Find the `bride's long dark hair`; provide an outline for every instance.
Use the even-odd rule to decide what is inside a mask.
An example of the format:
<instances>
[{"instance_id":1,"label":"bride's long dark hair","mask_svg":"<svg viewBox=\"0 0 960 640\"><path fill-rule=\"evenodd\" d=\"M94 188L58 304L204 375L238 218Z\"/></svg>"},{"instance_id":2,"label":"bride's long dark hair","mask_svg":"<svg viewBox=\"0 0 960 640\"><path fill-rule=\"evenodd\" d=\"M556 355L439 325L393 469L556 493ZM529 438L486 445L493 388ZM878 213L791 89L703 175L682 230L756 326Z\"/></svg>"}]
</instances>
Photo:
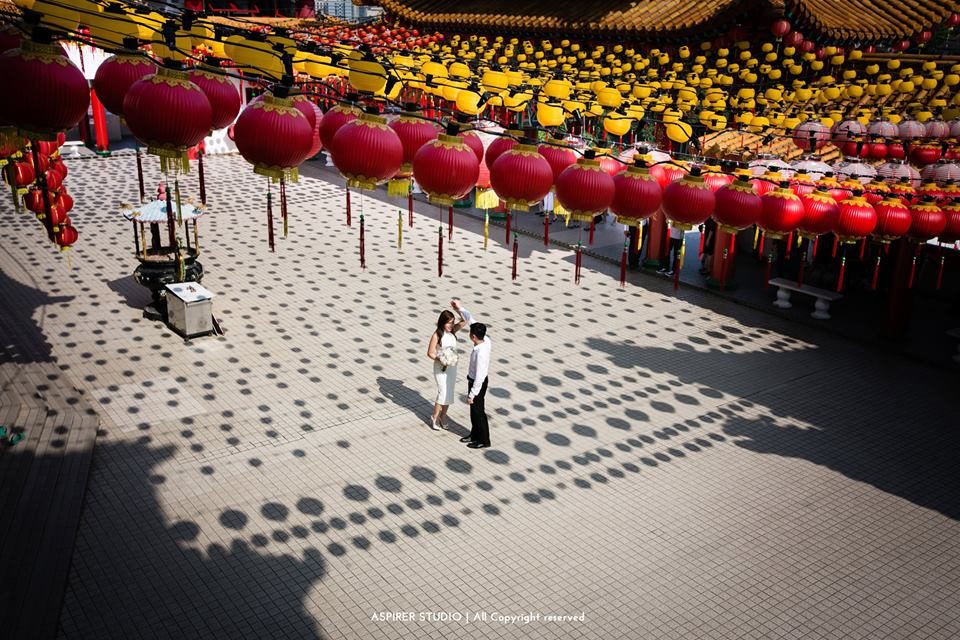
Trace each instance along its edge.
<instances>
[{"instance_id":1,"label":"bride's long dark hair","mask_svg":"<svg viewBox=\"0 0 960 640\"><path fill-rule=\"evenodd\" d=\"M438 340L442 339L444 331L445 325L452 320L456 319L454 315L450 310L443 310L438 317L436 335L437 333Z\"/></svg>"}]
</instances>

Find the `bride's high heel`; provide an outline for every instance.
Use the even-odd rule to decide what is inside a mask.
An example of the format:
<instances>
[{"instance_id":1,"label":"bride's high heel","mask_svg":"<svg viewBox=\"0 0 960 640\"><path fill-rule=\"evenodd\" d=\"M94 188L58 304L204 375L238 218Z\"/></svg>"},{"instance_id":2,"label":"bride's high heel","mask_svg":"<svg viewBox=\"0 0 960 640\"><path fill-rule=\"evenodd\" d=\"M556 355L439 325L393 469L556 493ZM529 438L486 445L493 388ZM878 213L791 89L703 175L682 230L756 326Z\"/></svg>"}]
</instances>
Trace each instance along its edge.
<instances>
[{"instance_id":1,"label":"bride's high heel","mask_svg":"<svg viewBox=\"0 0 960 640\"><path fill-rule=\"evenodd\" d=\"M430 426L431 430L437 431L441 429L441 425L438 424L438 421L431 419L431 421Z\"/></svg>"},{"instance_id":2,"label":"bride's high heel","mask_svg":"<svg viewBox=\"0 0 960 640\"><path fill-rule=\"evenodd\" d=\"M437 422L437 423L441 429L446 430L448 429L448 422L444 422L439 418L438 417Z\"/></svg>"}]
</instances>

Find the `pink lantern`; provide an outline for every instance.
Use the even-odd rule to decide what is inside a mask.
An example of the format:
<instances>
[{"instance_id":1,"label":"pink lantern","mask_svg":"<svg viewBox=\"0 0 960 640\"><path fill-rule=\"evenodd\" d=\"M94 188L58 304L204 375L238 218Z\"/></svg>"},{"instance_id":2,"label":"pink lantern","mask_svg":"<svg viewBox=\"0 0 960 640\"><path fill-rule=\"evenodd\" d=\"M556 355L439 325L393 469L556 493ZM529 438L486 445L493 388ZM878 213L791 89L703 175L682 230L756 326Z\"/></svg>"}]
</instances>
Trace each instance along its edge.
<instances>
[{"instance_id":1,"label":"pink lantern","mask_svg":"<svg viewBox=\"0 0 960 640\"><path fill-rule=\"evenodd\" d=\"M900 122L898 126L898 137L902 140L910 140L912 139L926 136L926 127L921 123L913 119Z\"/></svg>"},{"instance_id":2,"label":"pink lantern","mask_svg":"<svg viewBox=\"0 0 960 640\"><path fill-rule=\"evenodd\" d=\"M867 129L867 133L872 136L876 136L886 138L897 137L899 132L898 126L888 120L882 119L871 122Z\"/></svg>"}]
</instances>

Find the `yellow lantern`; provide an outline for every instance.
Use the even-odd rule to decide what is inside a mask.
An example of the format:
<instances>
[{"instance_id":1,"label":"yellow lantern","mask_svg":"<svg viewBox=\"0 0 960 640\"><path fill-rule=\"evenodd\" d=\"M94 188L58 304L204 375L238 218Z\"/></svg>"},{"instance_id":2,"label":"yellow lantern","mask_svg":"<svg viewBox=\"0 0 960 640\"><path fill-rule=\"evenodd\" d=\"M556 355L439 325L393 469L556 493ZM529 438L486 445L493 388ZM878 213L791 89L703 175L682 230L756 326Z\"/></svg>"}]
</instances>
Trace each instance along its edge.
<instances>
[{"instance_id":1,"label":"yellow lantern","mask_svg":"<svg viewBox=\"0 0 960 640\"><path fill-rule=\"evenodd\" d=\"M945 86L951 87L956 86L960 81L960 75L952 73L951 74L945 75L943 79Z\"/></svg>"},{"instance_id":2,"label":"yellow lantern","mask_svg":"<svg viewBox=\"0 0 960 640\"><path fill-rule=\"evenodd\" d=\"M815 60L810 63L810 69L814 71L818 71L823 70L824 64L821 60ZM790 67L790 72L797 76L803 69L799 65L795 65Z\"/></svg>"},{"instance_id":3,"label":"yellow lantern","mask_svg":"<svg viewBox=\"0 0 960 640\"><path fill-rule=\"evenodd\" d=\"M850 81L856 78L856 70L849 69L844 71L842 76L845 81Z\"/></svg>"},{"instance_id":4,"label":"yellow lantern","mask_svg":"<svg viewBox=\"0 0 960 640\"><path fill-rule=\"evenodd\" d=\"M937 81L932 78L926 78L922 80L921 85L922 88L927 91L930 91L935 89L937 85Z\"/></svg>"},{"instance_id":5,"label":"yellow lantern","mask_svg":"<svg viewBox=\"0 0 960 640\"><path fill-rule=\"evenodd\" d=\"M839 66L843 64L846 58L842 55L833 55L830 59L831 64L835 66Z\"/></svg>"},{"instance_id":6,"label":"yellow lantern","mask_svg":"<svg viewBox=\"0 0 960 640\"><path fill-rule=\"evenodd\" d=\"M618 108L622 102L622 97L619 91L615 89L606 87L599 89L596 93L597 102L604 107L612 109Z\"/></svg>"},{"instance_id":7,"label":"yellow lantern","mask_svg":"<svg viewBox=\"0 0 960 640\"><path fill-rule=\"evenodd\" d=\"M665 132L669 140L682 144L689 141L693 133L692 126L685 122L677 122L666 125Z\"/></svg>"},{"instance_id":8,"label":"yellow lantern","mask_svg":"<svg viewBox=\"0 0 960 640\"><path fill-rule=\"evenodd\" d=\"M572 91L572 85L568 80L564 79L553 78L547 81L543 86L543 92L547 97L563 100L569 98Z\"/></svg>"},{"instance_id":9,"label":"yellow lantern","mask_svg":"<svg viewBox=\"0 0 960 640\"><path fill-rule=\"evenodd\" d=\"M891 59L887 61L887 68L891 70L895 70L899 69L901 65L900 60L896 59Z\"/></svg>"},{"instance_id":10,"label":"yellow lantern","mask_svg":"<svg viewBox=\"0 0 960 640\"><path fill-rule=\"evenodd\" d=\"M611 135L621 137L629 132L634 120L629 116L615 111L607 114L603 121L604 130Z\"/></svg>"},{"instance_id":11,"label":"yellow lantern","mask_svg":"<svg viewBox=\"0 0 960 640\"><path fill-rule=\"evenodd\" d=\"M923 71L934 71L937 67L936 62L932 61L925 61L922 65Z\"/></svg>"},{"instance_id":12,"label":"yellow lantern","mask_svg":"<svg viewBox=\"0 0 960 640\"><path fill-rule=\"evenodd\" d=\"M789 58L796 54L796 50L795 47L790 46L783 48L783 55Z\"/></svg>"},{"instance_id":13,"label":"yellow lantern","mask_svg":"<svg viewBox=\"0 0 960 640\"><path fill-rule=\"evenodd\" d=\"M364 54L358 50L354 50L349 57L349 81L352 87L358 91L375 94L381 92L385 87L387 78L385 68L378 62L371 59L364 59Z\"/></svg>"},{"instance_id":14,"label":"yellow lantern","mask_svg":"<svg viewBox=\"0 0 960 640\"><path fill-rule=\"evenodd\" d=\"M846 94L848 98L853 99L858 99L862 97L864 93L863 87L856 85L849 85L846 89Z\"/></svg>"},{"instance_id":15,"label":"yellow lantern","mask_svg":"<svg viewBox=\"0 0 960 640\"><path fill-rule=\"evenodd\" d=\"M456 97L456 106L458 111L473 116L478 115L484 109L486 105L480 105L481 95L474 90L465 89L459 91Z\"/></svg>"},{"instance_id":16,"label":"yellow lantern","mask_svg":"<svg viewBox=\"0 0 960 640\"><path fill-rule=\"evenodd\" d=\"M747 130L753 133L760 133L765 131L770 125L769 119L764 116L756 116L750 120Z\"/></svg>"},{"instance_id":17,"label":"yellow lantern","mask_svg":"<svg viewBox=\"0 0 960 640\"><path fill-rule=\"evenodd\" d=\"M499 94L507 91L508 87L508 80L506 74L501 71L497 71L488 69L481 75L481 87L486 91Z\"/></svg>"},{"instance_id":18,"label":"yellow lantern","mask_svg":"<svg viewBox=\"0 0 960 640\"><path fill-rule=\"evenodd\" d=\"M537 104L536 117L539 124L543 127L557 127L563 124L565 117L564 110L560 104L553 103L540 100Z\"/></svg>"},{"instance_id":19,"label":"yellow lantern","mask_svg":"<svg viewBox=\"0 0 960 640\"><path fill-rule=\"evenodd\" d=\"M913 82L908 80L909 81L901 81L898 90L901 93L911 93L915 90L915 86Z\"/></svg>"}]
</instances>

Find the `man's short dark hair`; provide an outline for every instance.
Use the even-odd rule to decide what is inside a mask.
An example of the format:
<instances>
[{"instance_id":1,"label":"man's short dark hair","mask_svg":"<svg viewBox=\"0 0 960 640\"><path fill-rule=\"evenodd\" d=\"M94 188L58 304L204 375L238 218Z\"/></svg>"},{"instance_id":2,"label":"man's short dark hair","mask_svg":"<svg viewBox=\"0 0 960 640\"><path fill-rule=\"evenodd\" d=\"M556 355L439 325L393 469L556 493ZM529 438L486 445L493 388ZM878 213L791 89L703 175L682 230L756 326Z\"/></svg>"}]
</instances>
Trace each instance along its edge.
<instances>
[{"instance_id":1,"label":"man's short dark hair","mask_svg":"<svg viewBox=\"0 0 960 640\"><path fill-rule=\"evenodd\" d=\"M475 337L480 340L483 340L485 337L487 328L485 324L477 322L470 325L470 335Z\"/></svg>"}]
</instances>

